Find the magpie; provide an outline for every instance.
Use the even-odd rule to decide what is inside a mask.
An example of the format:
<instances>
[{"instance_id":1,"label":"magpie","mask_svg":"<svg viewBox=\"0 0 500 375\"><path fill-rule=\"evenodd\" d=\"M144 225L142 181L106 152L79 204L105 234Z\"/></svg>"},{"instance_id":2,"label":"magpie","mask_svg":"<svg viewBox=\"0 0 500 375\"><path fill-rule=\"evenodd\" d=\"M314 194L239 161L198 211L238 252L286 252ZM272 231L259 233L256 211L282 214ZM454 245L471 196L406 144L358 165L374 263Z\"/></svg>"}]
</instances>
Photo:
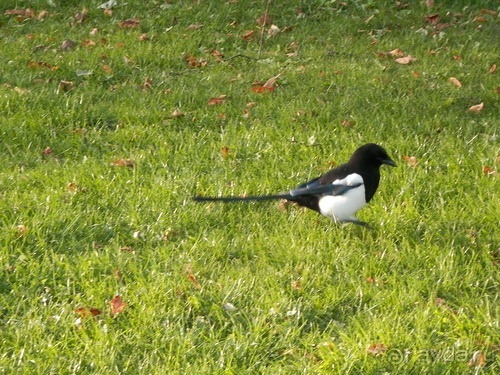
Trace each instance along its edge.
<instances>
[{"instance_id":1,"label":"magpie","mask_svg":"<svg viewBox=\"0 0 500 375\"><path fill-rule=\"evenodd\" d=\"M340 223L353 223L365 226L366 224L354 215L370 201L378 188L380 177L380 165L387 165L395 167L396 164L382 147L373 143L369 143L360 147L353 153L348 162L333 169L321 176L304 183L287 192L271 195L239 197L214 197L196 196L192 199L198 202L218 201L223 202L260 201L265 200L284 199L313 210Z\"/></svg>"}]
</instances>

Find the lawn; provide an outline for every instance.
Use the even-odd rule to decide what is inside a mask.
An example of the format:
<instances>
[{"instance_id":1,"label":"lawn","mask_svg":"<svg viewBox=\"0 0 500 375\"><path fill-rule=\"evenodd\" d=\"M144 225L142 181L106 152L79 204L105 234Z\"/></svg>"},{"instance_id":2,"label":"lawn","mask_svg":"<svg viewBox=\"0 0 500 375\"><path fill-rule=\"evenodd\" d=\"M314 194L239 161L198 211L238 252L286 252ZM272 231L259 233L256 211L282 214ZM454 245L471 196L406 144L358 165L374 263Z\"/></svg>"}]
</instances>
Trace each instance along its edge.
<instances>
[{"instance_id":1,"label":"lawn","mask_svg":"<svg viewBox=\"0 0 500 375\"><path fill-rule=\"evenodd\" d=\"M119 1L109 9L98 8L101 1L1 1L0 10L0 374L496 374L500 371L499 344L500 185L499 102L500 8L497 1L305 1L211 1L179 0ZM280 202L220 204L192 202L192 195L268 194L285 191L346 161L356 148L369 141L382 145L399 166L381 169L381 184L373 200L357 215L371 226L339 225L314 212Z\"/></svg>"}]
</instances>

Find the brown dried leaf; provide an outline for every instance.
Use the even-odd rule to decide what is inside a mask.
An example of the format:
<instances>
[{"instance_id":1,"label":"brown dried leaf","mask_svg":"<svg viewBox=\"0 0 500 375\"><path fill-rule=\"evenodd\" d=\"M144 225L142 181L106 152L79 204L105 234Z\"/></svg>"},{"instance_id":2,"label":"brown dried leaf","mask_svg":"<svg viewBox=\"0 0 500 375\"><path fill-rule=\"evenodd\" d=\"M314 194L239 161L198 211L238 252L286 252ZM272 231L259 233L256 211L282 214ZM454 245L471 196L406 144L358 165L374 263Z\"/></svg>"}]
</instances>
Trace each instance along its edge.
<instances>
[{"instance_id":1,"label":"brown dried leaf","mask_svg":"<svg viewBox=\"0 0 500 375\"><path fill-rule=\"evenodd\" d=\"M187 27L190 30L197 30L203 28L204 25L202 24L192 24Z\"/></svg>"},{"instance_id":2,"label":"brown dried leaf","mask_svg":"<svg viewBox=\"0 0 500 375\"><path fill-rule=\"evenodd\" d=\"M450 76L449 81L457 87L462 87L462 85L460 81L456 78L455 77L451 77Z\"/></svg>"},{"instance_id":3,"label":"brown dried leaf","mask_svg":"<svg viewBox=\"0 0 500 375\"><path fill-rule=\"evenodd\" d=\"M486 363L486 359L485 354L481 351L475 351L472 357L467 364L470 367L484 367Z\"/></svg>"},{"instance_id":4,"label":"brown dried leaf","mask_svg":"<svg viewBox=\"0 0 500 375\"><path fill-rule=\"evenodd\" d=\"M125 159L118 159L114 161L113 160L112 165L122 167L128 167L133 168L135 167L135 163L133 160Z\"/></svg>"},{"instance_id":5,"label":"brown dried leaf","mask_svg":"<svg viewBox=\"0 0 500 375\"><path fill-rule=\"evenodd\" d=\"M255 19L255 22L260 26L268 26L272 24L272 22L267 12L264 12L259 18Z\"/></svg>"},{"instance_id":6,"label":"brown dried leaf","mask_svg":"<svg viewBox=\"0 0 500 375\"><path fill-rule=\"evenodd\" d=\"M84 9L80 12L77 12L74 17L75 20L77 24L79 24L83 23L86 19L88 15L88 9L86 8L82 8Z\"/></svg>"},{"instance_id":7,"label":"brown dried leaf","mask_svg":"<svg viewBox=\"0 0 500 375\"><path fill-rule=\"evenodd\" d=\"M254 38L255 34L255 30L246 30L242 37L244 40L249 41Z\"/></svg>"},{"instance_id":8,"label":"brown dried leaf","mask_svg":"<svg viewBox=\"0 0 500 375\"><path fill-rule=\"evenodd\" d=\"M378 356L384 353L388 350L388 347L385 345L381 343L374 343L376 344L372 344L367 350L368 353L375 356Z\"/></svg>"},{"instance_id":9,"label":"brown dried leaf","mask_svg":"<svg viewBox=\"0 0 500 375\"><path fill-rule=\"evenodd\" d=\"M406 162L409 167L415 167L418 163L418 161L416 157L414 156L403 156L403 158Z\"/></svg>"},{"instance_id":10,"label":"brown dried leaf","mask_svg":"<svg viewBox=\"0 0 500 375\"><path fill-rule=\"evenodd\" d=\"M116 295L110 302L111 312L113 316L115 316L123 312L126 306L126 304L121 297L122 296Z\"/></svg>"},{"instance_id":11,"label":"brown dried leaf","mask_svg":"<svg viewBox=\"0 0 500 375\"><path fill-rule=\"evenodd\" d=\"M227 97L226 95L222 95L219 97L213 97L209 99L208 104L209 105L213 106L214 105L219 105L224 103Z\"/></svg>"},{"instance_id":12,"label":"brown dried leaf","mask_svg":"<svg viewBox=\"0 0 500 375\"><path fill-rule=\"evenodd\" d=\"M492 74L496 71L497 66L498 65L495 64L491 65L489 69L489 73Z\"/></svg>"},{"instance_id":13,"label":"brown dried leaf","mask_svg":"<svg viewBox=\"0 0 500 375\"><path fill-rule=\"evenodd\" d=\"M395 59L396 62L403 65L407 65L417 60L412 56L410 55L407 56Z\"/></svg>"},{"instance_id":14,"label":"brown dried leaf","mask_svg":"<svg viewBox=\"0 0 500 375\"><path fill-rule=\"evenodd\" d=\"M99 315L101 314L101 310L91 307L90 308L84 307L80 307L74 310L74 312L82 318L94 317Z\"/></svg>"},{"instance_id":15,"label":"brown dried leaf","mask_svg":"<svg viewBox=\"0 0 500 375\"><path fill-rule=\"evenodd\" d=\"M221 152L221 157L225 159L226 158L230 155L230 151L228 147L227 146L223 146L221 149L220 154Z\"/></svg>"},{"instance_id":16,"label":"brown dried leaf","mask_svg":"<svg viewBox=\"0 0 500 375\"><path fill-rule=\"evenodd\" d=\"M396 57L402 57L404 56L404 52L401 49L397 48L393 50L392 50L387 53L389 56Z\"/></svg>"},{"instance_id":17,"label":"brown dried leaf","mask_svg":"<svg viewBox=\"0 0 500 375\"><path fill-rule=\"evenodd\" d=\"M143 33L139 36L139 40L142 41L146 41L150 40L149 36L145 33Z\"/></svg>"},{"instance_id":18,"label":"brown dried leaf","mask_svg":"<svg viewBox=\"0 0 500 375\"><path fill-rule=\"evenodd\" d=\"M492 175L496 173L497 172L488 166L483 166L483 174L488 175L486 176Z\"/></svg>"},{"instance_id":19,"label":"brown dried leaf","mask_svg":"<svg viewBox=\"0 0 500 375\"><path fill-rule=\"evenodd\" d=\"M25 225L21 224L16 226L16 229L19 237L24 237L28 233L28 229Z\"/></svg>"},{"instance_id":20,"label":"brown dried leaf","mask_svg":"<svg viewBox=\"0 0 500 375\"><path fill-rule=\"evenodd\" d=\"M120 21L118 25L122 28L136 28L139 26L140 20L137 18L130 18L132 19L128 19Z\"/></svg>"},{"instance_id":21,"label":"brown dried leaf","mask_svg":"<svg viewBox=\"0 0 500 375\"><path fill-rule=\"evenodd\" d=\"M66 39L62 42L61 46L61 50L66 51L68 51L72 49L76 46L76 42L70 39Z\"/></svg>"},{"instance_id":22,"label":"brown dried leaf","mask_svg":"<svg viewBox=\"0 0 500 375\"><path fill-rule=\"evenodd\" d=\"M439 14L434 14L425 17L426 22L430 24L435 25L439 22Z\"/></svg>"},{"instance_id":23,"label":"brown dried leaf","mask_svg":"<svg viewBox=\"0 0 500 375\"><path fill-rule=\"evenodd\" d=\"M179 110L180 109L175 109L172 113L169 118L179 118L184 116L184 113Z\"/></svg>"},{"instance_id":24,"label":"brown dried leaf","mask_svg":"<svg viewBox=\"0 0 500 375\"><path fill-rule=\"evenodd\" d=\"M37 17L38 20L42 20L48 17L49 13L47 10L44 10L40 11Z\"/></svg>"},{"instance_id":25,"label":"brown dried leaf","mask_svg":"<svg viewBox=\"0 0 500 375\"><path fill-rule=\"evenodd\" d=\"M484 103L482 102L476 105L471 106L468 110L468 111L478 113L482 111L484 106Z\"/></svg>"},{"instance_id":26,"label":"brown dried leaf","mask_svg":"<svg viewBox=\"0 0 500 375\"><path fill-rule=\"evenodd\" d=\"M53 155L54 153L53 149L50 148L52 147L47 147L42 151L42 155L45 156Z\"/></svg>"}]
</instances>

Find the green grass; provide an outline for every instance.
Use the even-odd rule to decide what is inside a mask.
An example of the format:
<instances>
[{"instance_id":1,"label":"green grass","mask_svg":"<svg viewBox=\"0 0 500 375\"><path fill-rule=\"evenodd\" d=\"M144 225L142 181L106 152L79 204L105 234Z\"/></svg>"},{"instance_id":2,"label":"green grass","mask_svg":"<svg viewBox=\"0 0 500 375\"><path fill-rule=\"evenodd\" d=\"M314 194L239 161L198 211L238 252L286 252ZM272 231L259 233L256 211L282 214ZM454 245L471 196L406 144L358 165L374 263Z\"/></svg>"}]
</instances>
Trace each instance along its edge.
<instances>
[{"instance_id":1,"label":"green grass","mask_svg":"<svg viewBox=\"0 0 500 375\"><path fill-rule=\"evenodd\" d=\"M293 29L261 40L255 21L265 9L267 1L150 1L116 6L111 17L96 8L98 2L32 2L6 0L0 8L0 373L33 374L105 373L142 374L419 374L496 373L500 370L498 313L499 215L499 174L484 174L484 166L498 172L499 140L498 72L488 71L499 59L497 2L436 1L434 9L413 1L400 9L391 1L342 2L334 1L270 2L270 17L276 25ZM284 191L346 160L359 145L369 142L381 143L398 163L398 169L383 168L380 188L372 202L358 214L373 227L340 226L312 212L291 206L281 210L277 203L200 205L189 200L193 194L257 194ZM274 93L253 93L252 83L280 75ZM42 20L4 15L8 9L48 10ZM418 59L408 66L380 54L399 48ZM447 26L438 35L424 17L437 13ZM114 317L108 303L118 294L126 304L125 310ZM139 28L122 29L118 22L134 17L140 20ZM186 53L208 62L205 67L188 67ZM81 307L100 309L97 317L82 317L75 310ZM209 98L228 95L223 105L208 106ZM73 16L87 6L88 17L80 25ZM134 168L112 165L119 159L133 160ZM73 50L60 49L65 38L77 42ZM247 30L257 30L253 41L241 38ZM418 165L409 167L403 157L416 156ZM468 108L483 102L481 113L471 113ZM214 49L225 54L221 63L211 54ZM70 81L73 89L64 92L59 82ZM459 89L448 81L455 76L463 85ZM477 351L486 359L469 363ZM222 146L230 148L228 157L221 156ZM176 108L185 116L170 118Z\"/></svg>"}]
</instances>

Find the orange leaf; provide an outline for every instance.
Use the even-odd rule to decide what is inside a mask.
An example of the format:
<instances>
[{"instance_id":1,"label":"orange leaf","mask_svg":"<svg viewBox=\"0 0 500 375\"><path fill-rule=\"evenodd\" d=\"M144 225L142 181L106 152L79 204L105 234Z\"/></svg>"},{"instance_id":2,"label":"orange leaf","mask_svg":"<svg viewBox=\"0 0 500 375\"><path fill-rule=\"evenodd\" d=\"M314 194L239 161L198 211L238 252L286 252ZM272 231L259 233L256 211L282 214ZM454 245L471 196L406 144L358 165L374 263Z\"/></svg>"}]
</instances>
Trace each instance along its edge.
<instances>
[{"instance_id":1,"label":"orange leaf","mask_svg":"<svg viewBox=\"0 0 500 375\"><path fill-rule=\"evenodd\" d=\"M113 73L113 70L107 65L103 65L102 68L104 72L111 74Z\"/></svg>"},{"instance_id":2,"label":"orange leaf","mask_svg":"<svg viewBox=\"0 0 500 375\"><path fill-rule=\"evenodd\" d=\"M486 362L486 358L484 353L480 351L475 351L472 357L467 364L470 367L481 367L485 366Z\"/></svg>"},{"instance_id":3,"label":"orange leaf","mask_svg":"<svg viewBox=\"0 0 500 375\"><path fill-rule=\"evenodd\" d=\"M468 111L478 113L482 111L484 106L484 103L482 102L476 105L471 106L468 110Z\"/></svg>"},{"instance_id":4,"label":"orange leaf","mask_svg":"<svg viewBox=\"0 0 500 375\"><path fill-rule=\"evenodd\" d=\"M495 171L491 168L487 166L484 166L483 169L483 173L486 175L491 175L496 173L496 171Z\"/></svg>"},{"instance_id":5,"label":"orange leaf","mask_svg":"<svg viewBox=\"0 0 500 375\"><path fill-rule=\"evenodd\" d=\"M226 95L222 95L219 97L213 97L209 99L208 104L209 105L219 105L224 103L227 97Z\"/></svg>"},{"instance_id":6,"label":"orange leaf","mask_svg":"<svg viewBox=\"0 0 500 375\"><path fill-rule=\"evenodd\" d=\"M74 310L76 314L77 314L82 318L93 317L97 316L101 314L101 310L91 307L90 308L84 307L80 307Z\"/></svg>"},{"instance_id":7,"label":"orange leaf","mask_svg":"<svg viewBox=\"0 0 500 375\"><path fill-rule=\"evenodd\" d=\"M119 22L119 26L122 28L136 28L139 26L140 20L136 18L130 18L132 19L123 20Z\"/></svg>"},{"instance_id":8,"label":"orange leaf","mask_svg":"<svg viewBox=\"0 0 500 375\"><path fill-rule=\"evenodd\" d=\"M226 158L230 155L230 151L228 147L227 146L223 146L221 149L221 154L222 158Z\"/></svg>"},{"instance_id":9,"label":"orange leaf","mask_svg":"<svg viewBox=\"0 0 500 375\"><path fill-rule=\"evenodd\" d=\"M403 159L408 163L406 164L410 167L415 167L418 163L418 161L416 157L412 156L403 156Z\"/></svg>"},{"instance_id":10,"label":"orange leaf","mask_svg":"<svg viewBox=\"0 0 500 375\"><path fill-rule=\"evenodd\" d=\"M123 312L126 306L126 304L121 297L122 296L116 295L110 302L110 304L112 315L117 315Z\"/></svg>"},{"instance_id":11,"label":"orange leaf","mask_svg":"<svg viewBox=\"0 0 500 375\"><path fill-rule=\"evenodd\" d=\"M255 30L248 30L243 34L242 38L247 41L252 40L255 35Z\"/></svg>"},{"instance_id":12,"label":"orange leaf","mask_svg":"<svg viewBox=\"0 0 500 375\"><path fill-rule=\"evenodd\" d=\"M375 356L378 356L384 353L388 350L388 347L385 345L381 343L374 343L376 344L372 344L367 350L368 353Z\"/></svg>"},{"instance_id":13,"label":"orange leaf","mask_svg":"<svg viewBox=\"0 0 500 375\"><path fill-rule=\"evenodd\" d=\"M395 59L396 62L403 65L407 65L417 60L412 56L410 55L407 56Z\"/></svg>"},{"instance_id":14,"label":"orange leaf","mask_svg":"<svg viewBox=\"0 0 500 375\"><path fill-rule=\"evenodd\" d=\"M201 286L198 281L197 281L195 276L191 273L189 273L188 276L189 280L193 285L196 289L201 289Z\"/></svg>"},{"instance_id":15,"label":"orange leaf","mask_svg":"<svg viewBox=\"0 0 500 375\"><path fill-rule=\"evenodd\" d=\"M128 167L133 168L135 167L135 163L133 160L125 159L118 159L114 161L113 160L112 165L122 167Z\"/></svg>"},{"instance_id":16,"label":"orange leaf","mask_svg":"<svg viewBox=\"0 0 500 375\"><path fill-rule=\"evenodd\" d=\"M461 86L462 88L462 85L460 81L456 78L454 77L450 77L449 80L451 83L460 88Z\"/></svg>"}]
</instances>

